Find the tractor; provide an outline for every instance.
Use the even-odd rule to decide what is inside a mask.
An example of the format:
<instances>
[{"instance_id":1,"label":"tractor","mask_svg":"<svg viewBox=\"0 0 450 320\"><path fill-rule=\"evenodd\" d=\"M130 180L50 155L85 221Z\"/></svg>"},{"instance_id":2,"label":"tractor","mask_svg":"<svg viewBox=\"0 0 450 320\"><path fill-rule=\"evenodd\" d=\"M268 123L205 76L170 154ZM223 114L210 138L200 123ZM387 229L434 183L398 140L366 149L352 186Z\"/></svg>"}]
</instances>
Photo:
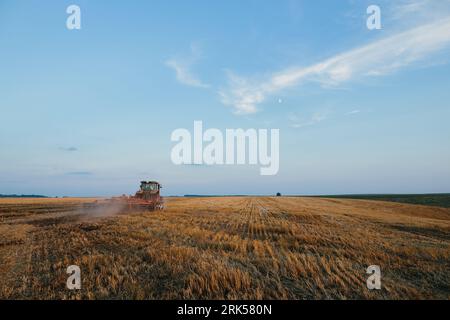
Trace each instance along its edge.
<instances>
[{"instance_id":1,"label":"tractor","mask_svg":"<svg viewBox=\"0 0 450 320\"><path fill-rule=\"evenodd\" d=\"M136 192L135 196L123 196L118 198L124 200L129 210L146 211L162 210L164 207L163 199L160 195L161 184L155 181L141 181L140 190Z\"/></svg>"},{"instance_id":2,"label":"tractor","mask_svg":"<svg viewBox=\"0 0 450 320\"><path fill-rule=\"evenodd\" d=\"M94 208L97 210L102 209L108 210L111 208L119 208L120 212L149 211L161 210L164 209L164 205L163 198L160 196L161 184L155 181L141 181L140 190L136 192L134 196L129 196L123 195L119 197L114 197L109 199L101 200L86 205L87 209Z\"/></svg>"}]
</instances>

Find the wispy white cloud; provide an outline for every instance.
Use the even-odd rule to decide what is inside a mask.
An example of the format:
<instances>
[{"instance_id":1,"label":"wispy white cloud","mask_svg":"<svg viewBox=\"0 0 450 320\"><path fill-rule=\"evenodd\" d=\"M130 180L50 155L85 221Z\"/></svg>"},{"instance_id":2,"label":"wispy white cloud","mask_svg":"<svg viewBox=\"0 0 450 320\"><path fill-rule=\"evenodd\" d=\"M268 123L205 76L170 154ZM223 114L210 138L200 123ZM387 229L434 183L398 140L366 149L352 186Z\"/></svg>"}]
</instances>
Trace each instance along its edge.
<instances>
[{"instance_id":1,"label":"wispy white cloud","mask_svg":"<svg viewBox=\"0 0 450 320\"><path fill-rule=\"evenodd\" d=\"M357 114L361 112L360 110L353 110L347 113L348 115L352 115Z\"/></svg>"},{"instance_id":2,"label":"wispy white cloud","mask_svg":"<svg viewBox=\"0 0 450 320\"><path fill-rule=\"evenodd\" d=\"M447 15L450 11L450 0L398 0L396 1L391 1L389 5L388 10L387 16L388 20L404 20L408 23L418 19L425 19L429 21L432 19L438 19L444 15Z\"/></svg>"},{"instance_id":3,"label":"wispy white cloud","mask_svg":"<svg viewBox=\"0 0 450 320\"><path fill-rule=\"evenodd\" d=\"M293 67L272 74L262 79L252 80L239 76L228 71L228 87L220 92L221 100L224 104L232 106L237 114L250 114L258 111L258 105L265 101L267 97L290 87L297 86L306 82L317 82L323 86L335 86L347 81L362 77L387 75L421 60L430 55L448 47L450 43L450 15L445 18L431 23L422 25L376 41L372 43L337 55L319 63L304 67Z\"/></svg>"},{"instance_id":4,"label":"wispy white cloud","mask_svg":"<svg viewBox=\"0 0 450 320\"><path fill-rule=\"evenodd\" d=\"M398 2L393 5L392 10L394 12L396 12L396 17L403 17L412 13L415 13L420 11L425 7L430 4L430 0L404 0Z\"/></svg>"},{"instance_id":5,"label":"wispy white cloud","mask_svg":"<svg viewBox=\"0 0 450 320\"><path fill-rule=\"evenodd\" d=\"M171 58L164 63L169 67L175 71L176 77L179 82L185 85L201 88L209 88L210 86L202 82L198 77L194 75L192 71L192 67L201 57L201 53L199 49L196 45L191 45L191 51L190 56L182 58Z\"/></svg>"},{"instance_id":6,"label":"wispy white cloud","mask_svg":"<svg viewBox=\"0 0 450 320\"><path fill-rule=\"evenodd\" d=\"M317 124L323 121L328 118L329 112L328 110L321 110L323 111L318 111L313 113L310 118L306 120L294 113L292 113L288 115L288 120L292 123L289 125L293 128L300 128Z\"/></svg>"}]
</instances>

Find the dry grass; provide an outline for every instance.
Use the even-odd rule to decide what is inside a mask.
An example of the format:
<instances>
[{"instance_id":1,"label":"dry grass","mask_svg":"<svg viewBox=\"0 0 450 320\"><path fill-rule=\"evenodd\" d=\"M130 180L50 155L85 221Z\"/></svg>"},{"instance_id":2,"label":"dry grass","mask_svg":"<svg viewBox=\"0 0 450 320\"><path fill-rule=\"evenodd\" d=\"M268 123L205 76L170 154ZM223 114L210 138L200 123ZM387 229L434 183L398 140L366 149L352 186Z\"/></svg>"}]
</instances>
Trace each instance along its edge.
<instances>
[{"instance_id":1,"label":"dry grass","mask_svg":"<svg viewBox=\"0 0 450 320\"><path fill-rule=\"evenodd\" d=\"M166 210L162 212L132 214L89 220L80 216L76 208L87 199L0 199L0 298L8 299L287 299L411 299L450 298L450 209L360 200L305 198L287 198L249 197L245 198L178 198L166 199ZM370 292L366 287L366 267L374 264L381 265L383 290ZM82 272L82 289L77 291L66 290L66 267L73 264L80 265Z\"/></svg>"}]
</instances>

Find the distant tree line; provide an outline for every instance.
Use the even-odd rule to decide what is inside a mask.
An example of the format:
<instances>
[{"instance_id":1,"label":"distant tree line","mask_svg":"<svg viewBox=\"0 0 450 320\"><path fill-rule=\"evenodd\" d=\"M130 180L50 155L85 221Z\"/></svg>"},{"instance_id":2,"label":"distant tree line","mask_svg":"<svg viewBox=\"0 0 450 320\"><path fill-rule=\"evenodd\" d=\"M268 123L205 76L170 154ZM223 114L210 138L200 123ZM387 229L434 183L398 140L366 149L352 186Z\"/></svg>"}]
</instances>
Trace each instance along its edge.
<instances>
[{"instance_id":1,"label":"distant tree line","mask_svg":"<svg viewBox=\"0 0 450 320\"><path fill-rule=\"evenodd\" d=\"M7 195L0 194L0 198L47 198L47 196L39 195L19 195L15 194Z\"/></svg>"}]
</instances>

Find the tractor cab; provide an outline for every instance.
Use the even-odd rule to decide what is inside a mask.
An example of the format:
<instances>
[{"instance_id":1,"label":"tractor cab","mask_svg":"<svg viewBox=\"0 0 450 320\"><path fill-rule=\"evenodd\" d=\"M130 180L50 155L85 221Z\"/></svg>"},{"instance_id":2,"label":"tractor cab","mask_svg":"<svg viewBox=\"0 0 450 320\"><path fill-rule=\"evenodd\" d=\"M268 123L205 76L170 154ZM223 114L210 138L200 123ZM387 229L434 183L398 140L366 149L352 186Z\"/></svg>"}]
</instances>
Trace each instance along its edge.
<instances>
[{"instance_id":1,"label":"tractor cab","mask_svg":"<svg viewBox=\"0 0 450 320\"><path fill-rule=\"evenodd\" d=\"M160 190L161 186L158 182L154 181L141 181L140 190L143 192L157 193Z\"/></svg>"}]
</instances>

